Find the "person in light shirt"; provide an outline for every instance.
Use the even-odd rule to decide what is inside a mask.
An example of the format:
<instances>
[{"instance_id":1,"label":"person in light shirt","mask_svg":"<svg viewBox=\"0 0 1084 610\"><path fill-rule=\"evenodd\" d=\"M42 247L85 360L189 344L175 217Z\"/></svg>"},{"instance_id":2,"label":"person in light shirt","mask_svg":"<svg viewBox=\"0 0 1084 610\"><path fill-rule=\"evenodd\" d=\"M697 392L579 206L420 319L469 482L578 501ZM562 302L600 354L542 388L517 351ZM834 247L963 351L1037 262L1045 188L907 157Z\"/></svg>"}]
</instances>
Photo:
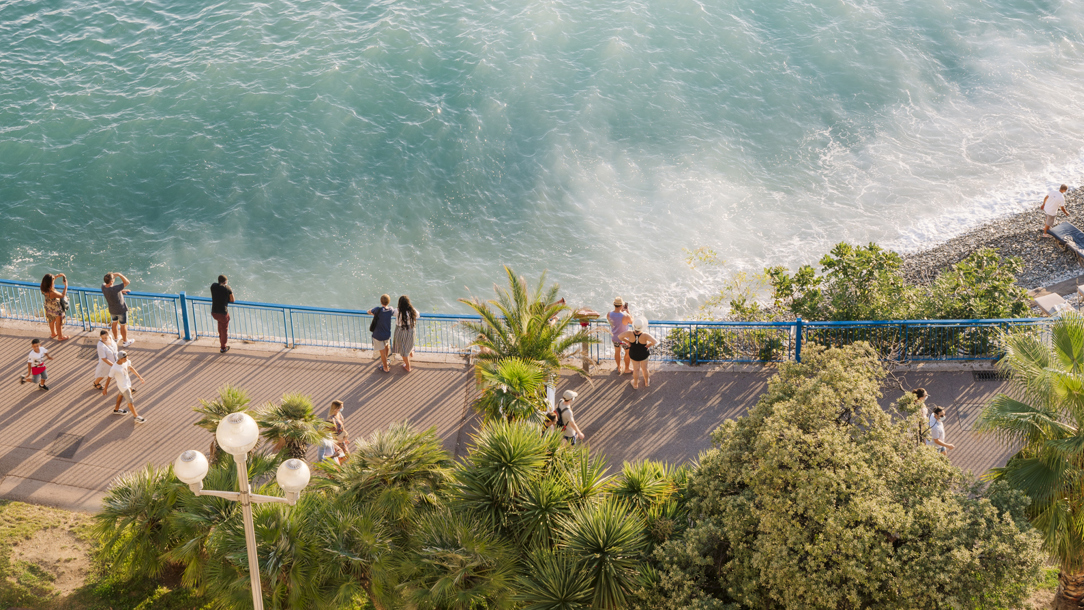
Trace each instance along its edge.
<instances>
[{"instance_id":1,"label":"person in light shirt","mask_svg":"<svg viewBox=\"0 0 1084 610\"><path fill-rule=\"evenodd\" d=\"M954 445L947 443L946 439L943 418L944 420L945 412L941 407L936 407L933 412L931 423L931 430L930 432L931 440L927 443L933 446L940 453L945 453L949 450L954 449Z\"/></svg>"},{"instance_id":2,"label":"person in light shirt","mask_svg":"<svg viewBox=\"0 0 1084 610\"><path fill-rule=\"evenodd\" d=\"M117 360L111 368L102 391L103 395L107 395L110 381L115 381L119 392L113 414L118 415L132 414L136 424L141 424L146 422L145 418L139 416L136 410L132 393L132 385L129 375L129 371L137 377L141 383L145 380L130 363L126 352L120 350L117 354ZM123 399L127 399L128 409L121 409Z\"/></svg>"},{"instance_id":3,"label":"person in light shirt","mask_svg":"<svg viewBox=\"0 0 1084 610\"><path fill-rule=\"evenodd\" d=\"M102 390L101 381L107 377L112 367L116 360L118 347L111 334L108 330L100 330L100 339L97 345L97 350L98 360L96 366L93 387L97 390Z\"/></svg>"},{"instance_id":4,"label":"person in light shirt","mask_svg":"<svg viewBox=\"0 0 1084 610\"><path fill-rule=\"evenodd\" d=\"M1068 189L1067 185L1062 184L1058 190L1051 190L1044 199L1042 205L1040 206L1044 213L1044 223L1043 236L1048 237L1048 231L1056 222L1056 217L1059 210L1068 216L1069 214L1065 207L1065 199L1064 194Z\"/></svg>"}]
</instances>

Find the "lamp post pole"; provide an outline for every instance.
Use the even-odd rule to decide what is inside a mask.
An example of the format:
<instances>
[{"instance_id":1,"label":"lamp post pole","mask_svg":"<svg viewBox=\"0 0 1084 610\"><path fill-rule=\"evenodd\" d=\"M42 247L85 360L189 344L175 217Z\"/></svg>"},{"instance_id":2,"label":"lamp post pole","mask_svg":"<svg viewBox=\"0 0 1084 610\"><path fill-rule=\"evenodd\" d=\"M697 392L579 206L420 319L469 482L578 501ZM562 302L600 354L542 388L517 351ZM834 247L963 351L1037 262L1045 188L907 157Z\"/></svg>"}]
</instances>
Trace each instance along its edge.
<instances>
[{"instance_id":1,"label":"lamp post pole","mask_svg":"<svg viewBox=\"0 0 1084 610\"><path fill-rule=\"evenodd\" d=\"M241 505L246 542L248 563L250 574L250 584L252 591L254 610L264 610L260 577L251 501L250 486L248 478L246 453L235 457L240 492L239 499Z\"/></svg>"},{"instance_id":2,"label":"lamp post pole","mask_svg":"<svg viewBox=\"0 0 1084 610\"><path fill-rule=\"evenodd\" d=\"M241 505L254 610L264 609L252 509L252 503L285 503L292 506L296 503L302 490L309 483L310 473L306 463L298 459L288 459L278 466L276 481L285 493L286 498L251 493L247 467L247 452L254 448L259 437L259 428L250 415L238 412L223 418L216 432L216 439L220 447L234 457L237 470L239 492L203 490L202 483L209 469L208 461L201 452L193 450L184 451L174 462L174 473L182 482L187 483L194 494L219 497L239 502Z\"/></svg>"}]
</instances>

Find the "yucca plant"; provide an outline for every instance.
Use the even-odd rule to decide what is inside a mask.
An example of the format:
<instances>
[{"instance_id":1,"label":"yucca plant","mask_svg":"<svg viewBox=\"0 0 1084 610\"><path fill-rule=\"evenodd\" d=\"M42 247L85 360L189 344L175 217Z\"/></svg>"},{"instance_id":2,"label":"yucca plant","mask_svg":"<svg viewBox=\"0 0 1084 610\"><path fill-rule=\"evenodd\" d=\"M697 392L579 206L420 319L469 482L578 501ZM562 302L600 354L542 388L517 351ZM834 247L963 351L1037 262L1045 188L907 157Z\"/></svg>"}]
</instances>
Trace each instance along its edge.
<instances>
[{"instance_id":1,"label":"yucca plant","mask_svg":"<svg viewBox=\"0 0 1084 610\"><path fill-rule=\"evenodd\" d=\"M508 358L519 358L539 365L547 380L561 369L580 370L569 364L562 364L561 360L574 348L584 343L600 342L585 329L568 332L575 320L568 314L570 308L558 300L559 287L556 283L545 289L545 272L533 290L529 289L526 279L516 275L512 269L504 266L509 288L503 289L495 285L496 299L487 302L477 298L460 300L481 317L481 321L462 323L477 339L471 344L481 349L477 357L481 363L496 362Z\"/></svg>"},{"instance_id":2,"label":"yucca plant","mask_svg":"<svg viewBox=\"0 0 1084 610\"><path fill-rule=\"evenodd\" d=\"M672 494L676 492L676 486L667 476L668 472L663 464L650 460L645 460L633 463L624 462L622 472L618 478L612 490L613 496L625 502L640 515L644 516L649 509L657 504L666 502Z\"/></svg>"},{"instance_id":3,"label":"yucca plant","mask_svg":"<svg viewBox=\"0 0 1084 610\"><path fill-rule=\"evenodd\" d=\"M1079 501L1084 495L1084 316L1068 311L1050 325L1049 345L1040 334L1030 333L1003 334L1002 342L1005 353L998 366L1011 377L1012 394L999 394L979 417L978 430L994 434L1008 445L1022 448L1004 467L991 469L988 476L1024 492L1032 500L1027 512L1030 522L1043 536L1045 549L1059 564L1059 581L1053 608L1077 608L1084 595L1084 505Z\"/></svg>"},{"instance_id":4,"label":"yucca plant","mask_svg":"<svg viewBox=\"0 0 1084 610\"><path fill-rule=\"evenodd\" d=\"M535 550L527 559L524 571L517 579L517 591L513 599L523 604L523 610L587 610L591 608L592 596L591 582L588 573L582 569L576 558L564 551Z\"/></svg>"},{"instance_id":5,"label":"yucca plant","mask_svg":"<svg viewBox=\"0 0 1084 610\"><path fill-rule=\"evenodd\" d=\"M166 521L174 507L178 493L186 487L173 477L171 468L148 467L119 476L111 483L109 491L103 500L101 511L95 515L94 533L99 542L97 553L100 560L117 574L129 578L158 575L171 563L164 556L174 543L172 532Z\"/></svg>"},{"instance_id":6,"label":"yucca plant","mask_svg":"<svg viewBox=\"0 0 1084 610\"><path fill-rule=\"evenodd\" d=\"M284 452L291 458L304 459L308 445L317 444L326 438L331 438L326 421L316 414L310 398L299 394L285 394L278 404L269 403L256 412L255 418L261 429L263 438L272 444L275 451Z\"/></svg>"},{"instance_id":7,"label":"yucca plant","mask_svg":"<svg viewBox=\"0 0 1084 610\"><path fill-rule=\"evenodd\" d=\"M571 516L571 492L560 478L544 478L530 483L519 500L515 516L515 527L518 543L523 548L537 548L549 549L555 544L561 521Z\"/></svg>"},{"instance_id":8,"label":"yucca plant","mask_svg":"<svg viewBox=\"0 0 1084 610\"><path fill-rule=\"evenodd\" d=\"M511 590L517 571L516 552L483 521L460 512L429 513L418 520L410 546L397 558L396 569L404 602L408 608L423 610L473 610L479 608L498 610L511 607Z\"/></svg>"},{"instance_id":9,"label":"yucca plant","mask_svg":"<svg viewBox=\"0 0 1084 610\"><path fill-rule=\"evenodd\" d=\"M503 418L509 421L522 420L541 423L542 414L546 407L546 395L545 374L542 368L536 364L518 357L512 357L499 360L479 363L477 370L483 385L483 391L480 397L472 406L486 421Z\"/></svg>"},{"instance_id":10,"label":"yucca plant","mask_svg":"<svg viewBox=\"0 0 1084 610\"><path fill-rule=\"evenodd\" d=\"M613 485L613 477L607 474L607 467L605 457L599 454L592 455L586 446L580 446L559 453L556 457L556 470L571 494L570 502L574 505L579 506L602 497Z\"/></svg>"},{"instance_id":11,"label":"yucca plant","mask_svg":"<svg viewBox=\"0 0 1084 610\"><path fill-rule=\"evenodd\" d=\"M407 421L373 433L368 439L357 441L350 460L340 467L329 469L327 478L313 480L320 486L327 487L331 493L341 494L355 506L372 505L385 518L405 528L414 514L421 508L438 506L440 502L439 496L450 482L452 462L434 428L418 432Z\"/></svg>"},{"instance_id":12,"label":"yucca plant","mask_svg":"<svg viewBox=\"0 0 1084 610\"><path fill-rule=\"evenodd\" d=\"M484 426L469 449L469 457L456 472L456 484L458 496L464 507L483 516L502 529L508 526L519 499L532 482L540 478L553 454L554 445L561 440L554 435L543 435L537 426L523 422L509 422L502 420L495 420Z\"/></svg>"},{"instance_id":13,"label":"yucca plant","mask_svg":"<svg viewBox=\"0 0 1084 610\"><path fill-rule=\"evenodd\" d=\"M578 560L578 564L588 580L592 593L592 607L600 609L617 609L625 606L627 594L637 586L637 567L643 560L645 545L642 520L628 509L627 505L611 497L600 502L573 509L572 516L564 520L561 528L565 533L562 548Z\"/></svg>"},{"instance_id":14,"label":"yucca plant","mask_svg":"<svg viewBox=\"0 0 1084 610\"><path fill-rule=\"evenodd\" d=\"M243 389L228 384L219 389L217 398L211 401L200 399L198 406L192 409L203 416L194 424L212 433L209 458L212 463L219 459L220 453L216 438L214 435L221 420L232 413L247 411L250 400L247 394Z\"/></svg>"}]
</instances>

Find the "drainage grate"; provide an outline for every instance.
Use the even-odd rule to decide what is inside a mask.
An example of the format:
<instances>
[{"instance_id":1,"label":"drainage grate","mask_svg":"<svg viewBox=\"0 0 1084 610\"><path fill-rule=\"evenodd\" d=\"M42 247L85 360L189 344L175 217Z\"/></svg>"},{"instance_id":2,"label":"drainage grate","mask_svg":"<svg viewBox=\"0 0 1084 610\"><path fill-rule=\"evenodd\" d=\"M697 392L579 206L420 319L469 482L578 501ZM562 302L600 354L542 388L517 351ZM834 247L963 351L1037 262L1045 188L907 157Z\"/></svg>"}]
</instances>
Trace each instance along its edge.
<instances>
[{"instance_id":1,"label":"drainage grate","mask_svg":"<svg viewBox=\"0 0 1084 610\"><path fill-rule=\"evenodd\" d=\"M97 350L96 346L91 346L83 345L79 347L78 357L83 358L88 358L93 360L97 360Z\"/></svg>"},{"instance_id":2,"label":"drainage grate","mask_svg":"<svg viewBox=\"0 0 1084 610\"><path fill-rule=\"evenodd\" d=\"M983 371L973 371L973 380L977 382L998 381L1006 381L1010 379L1009 375L997 370L985 370Z\"/></svg>"},{"instance_id":3,"label":"drainage grate","mask_svg":"<svg viewBox=\"0 0 1084 610\"><path fill-rule=\"evenodd\" d=\"M47 454L51 456L72 459L79 447L84 437L71 434L59 433L56 438L46 449Z\"/></svg>"}]
</instances>

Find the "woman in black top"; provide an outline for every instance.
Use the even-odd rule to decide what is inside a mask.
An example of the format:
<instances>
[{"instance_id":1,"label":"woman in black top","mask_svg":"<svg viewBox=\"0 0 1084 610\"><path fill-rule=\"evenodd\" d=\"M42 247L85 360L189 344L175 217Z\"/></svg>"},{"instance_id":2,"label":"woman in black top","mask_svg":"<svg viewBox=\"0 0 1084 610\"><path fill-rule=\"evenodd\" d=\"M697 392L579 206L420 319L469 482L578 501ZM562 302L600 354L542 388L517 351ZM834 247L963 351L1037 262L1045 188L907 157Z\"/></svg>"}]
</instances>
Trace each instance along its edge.
<instances>
[{"instance_id":1,"label":"woman in black top","mask_svg":"<svg viewBox=\"0 0 1084 610\"><path fill-rule=\"evenodd\" d=\"M628 352L632 362L633 372L632 384L633 388L638 388L637 378L642 374L645 388L650 386L650 381L647 364L650 354L650 348L658 344L657 340L645 331L646 321L639 319L634 322L632 330L621 334L620 339L629 345Z\"/></svg>"}]
</instances>

